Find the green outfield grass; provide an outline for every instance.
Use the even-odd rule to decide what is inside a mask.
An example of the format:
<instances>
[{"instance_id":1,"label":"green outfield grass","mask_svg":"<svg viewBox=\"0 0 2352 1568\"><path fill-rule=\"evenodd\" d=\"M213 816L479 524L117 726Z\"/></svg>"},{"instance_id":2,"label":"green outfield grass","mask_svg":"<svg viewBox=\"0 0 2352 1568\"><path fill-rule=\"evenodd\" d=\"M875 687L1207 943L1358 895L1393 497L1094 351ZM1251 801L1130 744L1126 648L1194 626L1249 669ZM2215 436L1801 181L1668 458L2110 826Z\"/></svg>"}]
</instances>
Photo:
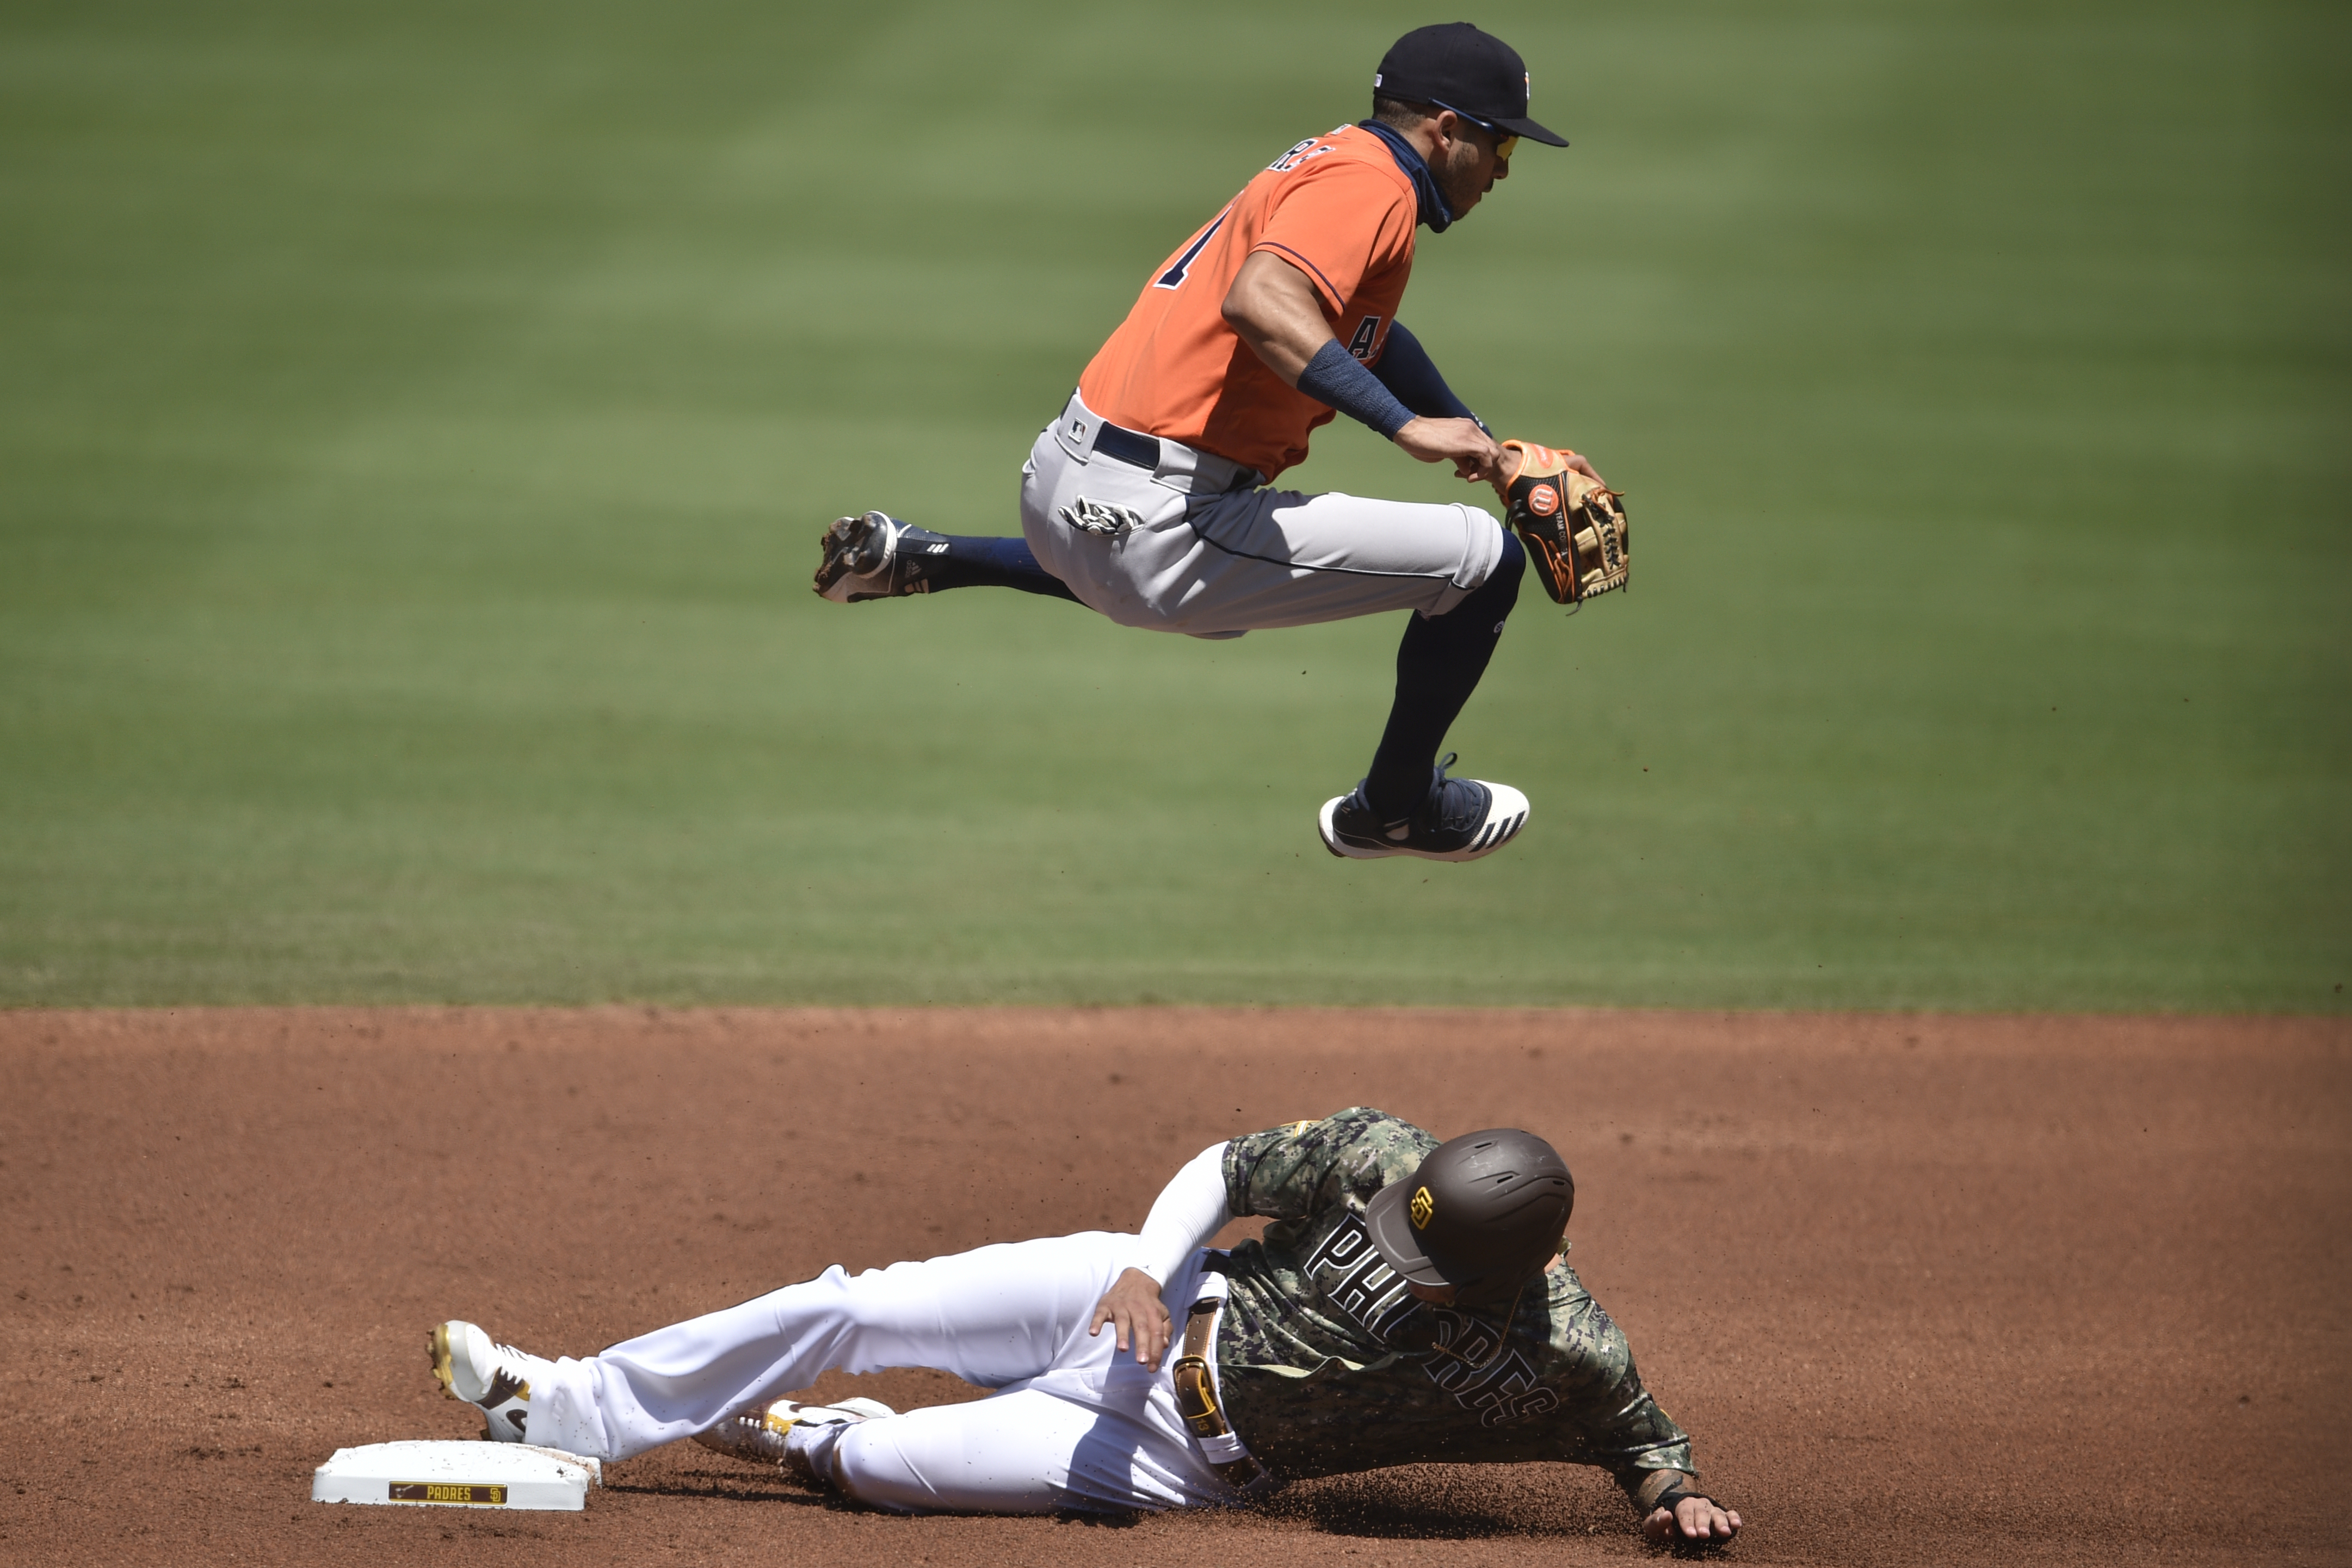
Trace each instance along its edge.
<instances>
[{"instance_id":1,"label":"green outfield grass","mask_svg":"<svg viewBox=\"0 0 2352 1568\"><path fill-rule=\"evenodd\" d=\"M987 592L841 609L806 592L823 521L875 504L951 531L1014 532L1018 463L1153 261L1292 141L1364 113L1370 68L1397 32L1443 15L1400 6L672 4L13 6L0 20L0 1004L256 1001L1286 1001L2336 1011L2352 973L2352 23L2325 5L1497 4L1475 19L1519 45L1568 153L1530 146L1486 207L1423 247L1404 314L1470 401L1505 431L1576 444L1631 494L1636 584L1568 621L1532 585L1453 744L1536 803L1521 843L1475 867L1331 861L1310 813L1360 774L1385 709L1396 618L1210 644L1119 630L1071 605ZM1433 500L1465 492L1351 426L1327 431L1297 483Z\"/></svg>"}]
</instances>

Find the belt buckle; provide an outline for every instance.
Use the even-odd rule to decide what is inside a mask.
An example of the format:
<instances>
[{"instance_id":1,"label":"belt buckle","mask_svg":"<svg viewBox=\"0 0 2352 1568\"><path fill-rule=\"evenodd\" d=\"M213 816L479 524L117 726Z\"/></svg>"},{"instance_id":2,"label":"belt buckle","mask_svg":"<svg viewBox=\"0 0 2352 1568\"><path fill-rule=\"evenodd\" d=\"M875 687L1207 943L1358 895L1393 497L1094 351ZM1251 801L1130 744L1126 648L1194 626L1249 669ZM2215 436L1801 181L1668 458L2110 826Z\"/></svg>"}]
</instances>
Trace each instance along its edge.
<instances>
[{"instance_id":1,"label":"belt buckle","mask_svg":"<svg viewBox=\"0 0 2352 1568\"><path fill-rule=\"evenodd\" d=\"M1223 1411L1205 1352L1212 1347L1216 1316L1225 1302L1220 1296L1197 1300L1189 1310L1182 1352L1171 1366L1178 1410L1210 1468L1229 1485L1243 1493L1263 1489L1272 1477L1264 1465L1242 1445Z\"/></svg>"}]
</instances>

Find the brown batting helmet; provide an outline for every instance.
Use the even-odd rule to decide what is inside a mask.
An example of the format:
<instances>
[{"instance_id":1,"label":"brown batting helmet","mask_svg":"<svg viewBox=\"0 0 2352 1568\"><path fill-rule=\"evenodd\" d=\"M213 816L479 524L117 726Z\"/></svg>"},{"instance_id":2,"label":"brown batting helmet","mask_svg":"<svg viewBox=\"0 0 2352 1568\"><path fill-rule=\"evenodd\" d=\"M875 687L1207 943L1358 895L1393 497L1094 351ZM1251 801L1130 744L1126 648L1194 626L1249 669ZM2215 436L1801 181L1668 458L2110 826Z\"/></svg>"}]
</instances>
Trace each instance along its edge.
<instances>
[{"instance_id":1,"label":"brown batting helmet","mask_svg":"<svg viewBox=\"0 0 2352 1568\"><path fill-rule=\"evenodd\" d=\"M1446 1142L1427 1156L1411 1177L1381 1189L1367 1206L1367 1229L1384 1260L1408 1279L1425 1286L1454 1285L1461 1300L1480 1299L1514 1289L1547 1267L1564 1234L1574 1201L1573 1176L1550 1143L1523 1130L1499 1129L1475 1132Z\"/></svg>"}]
</instances>

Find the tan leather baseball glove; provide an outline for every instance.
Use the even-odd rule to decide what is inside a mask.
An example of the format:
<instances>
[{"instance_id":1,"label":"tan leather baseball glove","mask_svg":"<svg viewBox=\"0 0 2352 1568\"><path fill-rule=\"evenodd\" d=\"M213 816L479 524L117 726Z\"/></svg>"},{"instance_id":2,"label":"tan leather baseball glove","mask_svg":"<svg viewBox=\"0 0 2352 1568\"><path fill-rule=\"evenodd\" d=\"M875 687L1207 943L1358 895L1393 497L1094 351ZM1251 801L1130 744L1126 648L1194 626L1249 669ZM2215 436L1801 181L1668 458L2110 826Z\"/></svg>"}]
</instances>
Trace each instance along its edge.
<instances>
[{"instance_id":1,"label":"tan leather baseball glove","mask_svg":"<svg viewBox=\"0 0 2352 1568\"><path fill-rule=\"evenodd\" d=\"M1520 533L1545 588L1556 603L1577 605L1591 596L1626 586L1630 572L1628 523L1621 496L1570 465L1574 454L1517 439L1503 441L1504 461L1496 487L1507 510L1507 523Z\"/></svg>"}]
</instances>

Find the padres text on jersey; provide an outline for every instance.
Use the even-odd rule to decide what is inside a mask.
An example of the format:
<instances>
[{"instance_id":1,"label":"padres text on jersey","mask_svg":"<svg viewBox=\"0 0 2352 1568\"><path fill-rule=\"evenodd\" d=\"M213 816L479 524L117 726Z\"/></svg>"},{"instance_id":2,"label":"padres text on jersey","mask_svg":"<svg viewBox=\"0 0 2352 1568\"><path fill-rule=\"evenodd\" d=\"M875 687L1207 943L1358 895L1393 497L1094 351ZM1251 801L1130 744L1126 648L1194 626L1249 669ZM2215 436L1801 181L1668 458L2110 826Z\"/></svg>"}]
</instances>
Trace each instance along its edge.
<instances>
[{"instance_id":1,"label":"padres text on jersey","mask_svg":"<svg viewBox=\"0 0 2352 1568\"><path fill-rule=\"evenodd\" d=\"M1561 1461L1603 1466L1632 1491L1655 1468L1696 1475L1687 1438L1643 1388L1625 1337L1562 1261L1529 1285L1510 1306L1484 1313L1419 1302L1381 1258L1363 1226L1364 1204L1383 1186L1408 1179L1439 1142L1422 1129L1375 1110L1355 1107L1314 1122L1233 1139L1223 1159L1230 1212L1275 1217L1260 1240L1236 1246L1228 1262L1230 1292L1217 1338L1219 1384L1232 1424L1254 1455L1285 1479L1412 1463Z\"/></svg>"}]
</instances>

